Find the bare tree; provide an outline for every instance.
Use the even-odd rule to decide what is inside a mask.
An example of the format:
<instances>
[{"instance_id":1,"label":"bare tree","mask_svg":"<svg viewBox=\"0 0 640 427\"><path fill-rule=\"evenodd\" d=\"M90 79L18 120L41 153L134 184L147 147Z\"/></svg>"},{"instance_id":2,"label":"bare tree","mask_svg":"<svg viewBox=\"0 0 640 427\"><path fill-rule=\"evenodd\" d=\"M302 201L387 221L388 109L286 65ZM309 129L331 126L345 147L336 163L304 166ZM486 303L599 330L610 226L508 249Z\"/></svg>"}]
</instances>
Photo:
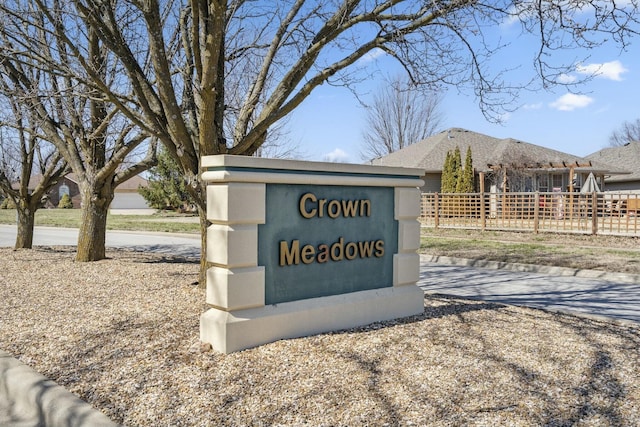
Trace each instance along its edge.
<instances>
[{"instance_id":1,"label":"bare tree","mask_svg":"<svg viewBox=\"0 0 640 427\"><path fill-rule=\"evenodd\" d=\"M255 151L254 156L258 157L280 159L305 159L305 152L292 140L283 135L282 134L279 138L273 139L268 138L264 144Z\"/></svg>"},{"instance_id":2,"label":"bare tree","mask_svg":"<svg viewBox=\"0 0 640 427\"><path fill-rule=\"evenodd\" d=\"M0 55L0 69L7 91L17 105L28 110L31 117L37 119L40 132L38 138L48 141L55 146L57 152L66 162L78 181L82 200L82 214L76 256L77 262L104 259L107 214L116 187L126 180L150 167L155 162L155 145L150 143L148 154L142 161L124 167L124 163L149 137L124 118L120 111L95 85L91 85L77 59L69 50L84 50L87 69L99 75L103 82L118 84L119 65L109 60L108 51L102 48L95 31L83 25L83 21L60 15L57 7L30 10L30 15L34 21L32 26L24 26L21 18L11 14L4 16L5 31L2 35L3 46ZM62 35L46 27L48 21L54 26L63 26L76 36L73 41L61 39ZM29 180L29 175L22 178Z\"/></svg>"},{"instance_id":3,"label":"bare tree","mask_svg":"<svg viewBox=\"0 0 640 427\"><path fill-rule=\"evenodd\" d=\"M640 119L636 119L636 120L632 122L626 121L621 125L620 129L613 131L609 138L609 145L614 147L618 146L622 146L630 142L636 141L640 141Z\"/></svg>"},{"instance_id":4,"label":"bare tree","mask_svg":"<svg viewBox=\"0 0 640 427\"><path fill-rule=\"evenodd\" d=\"M13 201L16 207L17 217L17 234L14 249L32 248L35 220L35 213L42 205L44 198L63 176L70 172L67 164L54 147L39 137L38 122L30 110L23 108L15 98L6 95L7 84L0 82L1 93L0 100L5 107L0 122L0 192ZM38 174L38 179L32 181L33 174Z\"/></svg>"},{"instance_id":5,"label":"bare tree","mask_svg":"<svg viewBox=\"0 0 640 427\"><path fill-rule=\"evenodd\" d=\"M132 0L6 0L0 6L12 19L22 20L22 28L43 27L60 42L82 71L63 66L64 72L81 73L91 80L92 88L147 132L159 139L177 160L198 204L203 232L203 250L206 246L205 186L200 177L200 157L205 155L220 154L253 155L265 141L269 128L297 108L318 85L340 84L352 87L368 75L361 73L366 65L365 56L378 48L397 60L419 85L439 84L473 88L483 112L490 117L497 117L523 86L532 87L528 81L519 85L505 80L504 73L491 74L486 64L505 45L485 32L512 20L527 34L537 36L539 43L531 62L544 87L562 83L562 74L573 69L582 57L569 62L553 51L581 47L590 48L613 39L625 48L628 38L638 32L638 11L635 2L569 1L522 2L514 1L486 3L473 0L285 0L262 1L244 0L147 0L143 2ZM107 79L76 38L94 33L120 66L117 86ZM237 75L237 92L228 94L227 76ZM45 23L34 23L32 9L38 9L47 18ZM65 25L69 19L82 19L84 26ZM207 263L203 252L201 273L203 278ZM226 116L233 116L231 128L224 125ZM62 66L47 62L49 68ZM10 51L8 56L24 53Z\"/></svg>"},{"instance_id":6,"label":"bare tree","mask_svg":"<svg viewBox=\"0 0 640 427\"><path fill-rule=\"evenodd\" d=\"M443 115L440 109L441 97L437 91L418 87L405 78L396 77L384 85L379 92L374 95L372 105L368 106L365 127L363 134L363 148L361 154L362 159L366 161L392 153L421 140L439 131L443 121Z\"/></svg>"}]
</instances>

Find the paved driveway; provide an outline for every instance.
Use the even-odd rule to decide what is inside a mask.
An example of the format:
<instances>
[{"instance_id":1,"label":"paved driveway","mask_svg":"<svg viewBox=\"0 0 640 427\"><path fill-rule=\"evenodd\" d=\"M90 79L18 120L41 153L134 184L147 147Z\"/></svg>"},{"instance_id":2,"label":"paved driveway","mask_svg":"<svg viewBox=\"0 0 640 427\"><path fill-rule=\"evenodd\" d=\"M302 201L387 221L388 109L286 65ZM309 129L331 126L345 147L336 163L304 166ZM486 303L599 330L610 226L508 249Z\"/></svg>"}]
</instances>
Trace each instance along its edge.
<instances>
[{"instance_id":1,"label":"paved driveway","mask_svg":"<svg viewBox=\"0 0 640 427\"><path fill-rule=\"evenodd\" d=\"M575 312L597 316L603 316L640 322L640 283L625 283L616 280L615 274L610 278L591 278L555 275L531 272L519 272L423 262L421 268L419 286L426 292L438 293L501 303Z\"/></svg>"}]
</instances>

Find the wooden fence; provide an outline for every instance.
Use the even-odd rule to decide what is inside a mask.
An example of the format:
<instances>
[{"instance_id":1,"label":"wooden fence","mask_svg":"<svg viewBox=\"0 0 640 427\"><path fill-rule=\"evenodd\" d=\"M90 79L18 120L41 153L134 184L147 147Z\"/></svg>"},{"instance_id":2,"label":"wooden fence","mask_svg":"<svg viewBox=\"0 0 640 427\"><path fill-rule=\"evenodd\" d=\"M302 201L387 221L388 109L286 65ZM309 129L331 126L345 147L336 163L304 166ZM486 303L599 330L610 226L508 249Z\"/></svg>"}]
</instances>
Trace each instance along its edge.
<instances>
[{"instance_id":1,"label":"wooden fence","mask_svg":"<svg viewBox=\"0 0 640 427\"><path fill-rule=\"evenodd\" d=\"M556 232L634 236L640 237L640 194L618 193L609 192L584 194L580 193L535 193L458 193L452 194L422 193L420 220L423 226L439 228L464 228L488 230L503 230L545 232Z\"/></svg>"}]
</instances>

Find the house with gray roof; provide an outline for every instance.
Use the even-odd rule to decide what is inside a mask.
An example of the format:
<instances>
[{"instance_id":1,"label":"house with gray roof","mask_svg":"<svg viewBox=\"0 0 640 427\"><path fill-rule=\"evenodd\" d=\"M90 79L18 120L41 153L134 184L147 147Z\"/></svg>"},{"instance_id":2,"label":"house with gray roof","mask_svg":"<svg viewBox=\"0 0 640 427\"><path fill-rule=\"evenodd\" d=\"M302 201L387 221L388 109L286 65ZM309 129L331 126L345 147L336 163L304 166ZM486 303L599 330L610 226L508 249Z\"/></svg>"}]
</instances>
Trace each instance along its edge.
<instances>
[{"instance_id":1,"label":"house with gray roof","mask_svg":"<svg viewBox=\"0 0 640 427\"><path fill-rule=\"evenodd\" d=\"M543 192L558 191L578 191L592 172L602 190L606 182L605 177L628 172L621 167L612 166L603 161L576 156L511 138L502 139L459 128L451 128L388 155L371 160L371 165L398 166L424 169L425 173L423 177L425 184L421 189L425 192L440 192L442 171L447 153L452 152L458 147L461 153L463 164L467 149L471 147L472 161L476 179L476 191L510 192L537 191Z\"/></svg>"},{"instance_id":2,"label":"house with gray roof","mask_svg":"<svg viewBox=\"0 0 640 427\"><path fill-rule=\"evenodd\" d=\"M633 141L622 146L605 148L585 157L593 162L605 162L608 164L614 165L629 172L628 174L614 175L605 178L605 182L607 191L627 191L640 192L640 141Z\"/></svg>"},{"instance_id":3,"label":"house with gray roof","mask_svg":"<svg viewBox=\"0 0 640 427\"><path fill-rule=\"evenodd\" d=\"M137 174L114 189L114 198L111 203L110 208L110 214L151 214L156 211L148 205L146 201L138 191L138 187L147 187L148 181ZM43 206L47 208L53 208L57 207L61 198L66 194L70 196L72 202L73 208L80 208L82 203L78 181L76 174L70 173L60 179L57 183L49 192L43 201ZM30 193L38 184L42 179L42 175L32 175L29 181L28 189ZM13 183L14 188L19 188L20 183Z\"/></svg>"}]
</instances>

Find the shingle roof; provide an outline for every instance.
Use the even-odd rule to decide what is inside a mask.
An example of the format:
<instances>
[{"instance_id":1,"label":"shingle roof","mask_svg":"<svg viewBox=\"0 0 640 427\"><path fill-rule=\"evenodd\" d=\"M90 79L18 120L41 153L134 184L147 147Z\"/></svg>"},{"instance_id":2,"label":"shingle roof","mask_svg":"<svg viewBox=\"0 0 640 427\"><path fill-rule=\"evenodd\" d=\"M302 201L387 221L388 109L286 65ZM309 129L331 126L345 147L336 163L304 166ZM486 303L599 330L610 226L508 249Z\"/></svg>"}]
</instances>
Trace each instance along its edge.
<instances>
[{"instance_id":1,"label":"shingle roof","mask_svg":"<svg viewBox=\"0 0 640 427\"><path fill-rule=\"evenodd\" d=\"M144 187L148 186L148 180L147 180L139 175L137 175L130 178L126 181L119 185L115 190L115 192L137 190L140 186ZM42 180L42 175L40 174L31 176L29 181L28 188L33 190ZM70 173L64 176L71 181L77 184L78 180L77 176L73 173ZM14 183L12 186L15 188L19 188L20 183Z\"/></svg>"},{"instance_id":2,"label":"shingle roof","mask_svg":"<svg viewBox=\"0 0 640 427\"><path fill-rule=\"evenodd\" d=\"M135 175L119 185L115 190L115 192L129 190L135 190L137 191L139 187L147 187L149 181L139 175Z\"/></svg>"},{"instance_id":3,"label":"shingle roof","mask_svg":"<svg viewBox=\"0 0 640 427\"><path fill-rule=\"evenodd\" d=\"M608 147L585 157L593 161L605 162L631 172L631 174L615 176L606 179L607 182L615 182L636 181L640 181L640 141L634 141L618 147Z\"/></svg>"},{"instance_id":4,"label":"shingle roof","mask_svg":"<svg viewBox=\"0 0 640 427\"><path fill-rule=\"evenodd\" d=\"M428 173L437 173L442 171L447 152L452 151L459 147L463 160L468 147L471 147L473 167L478 171L486 171L491 170L491 166L516 164L543 167L552 165L591 165L579 169L586 171L597 171L609 174L614 173L626 173L626 170L620 169L601 161L592 160L510 138L501 139L459 128L451 128L383 157L374 159L370 162L375 165L412 167L424 169Z\"/></svg>"}]
</instances>

